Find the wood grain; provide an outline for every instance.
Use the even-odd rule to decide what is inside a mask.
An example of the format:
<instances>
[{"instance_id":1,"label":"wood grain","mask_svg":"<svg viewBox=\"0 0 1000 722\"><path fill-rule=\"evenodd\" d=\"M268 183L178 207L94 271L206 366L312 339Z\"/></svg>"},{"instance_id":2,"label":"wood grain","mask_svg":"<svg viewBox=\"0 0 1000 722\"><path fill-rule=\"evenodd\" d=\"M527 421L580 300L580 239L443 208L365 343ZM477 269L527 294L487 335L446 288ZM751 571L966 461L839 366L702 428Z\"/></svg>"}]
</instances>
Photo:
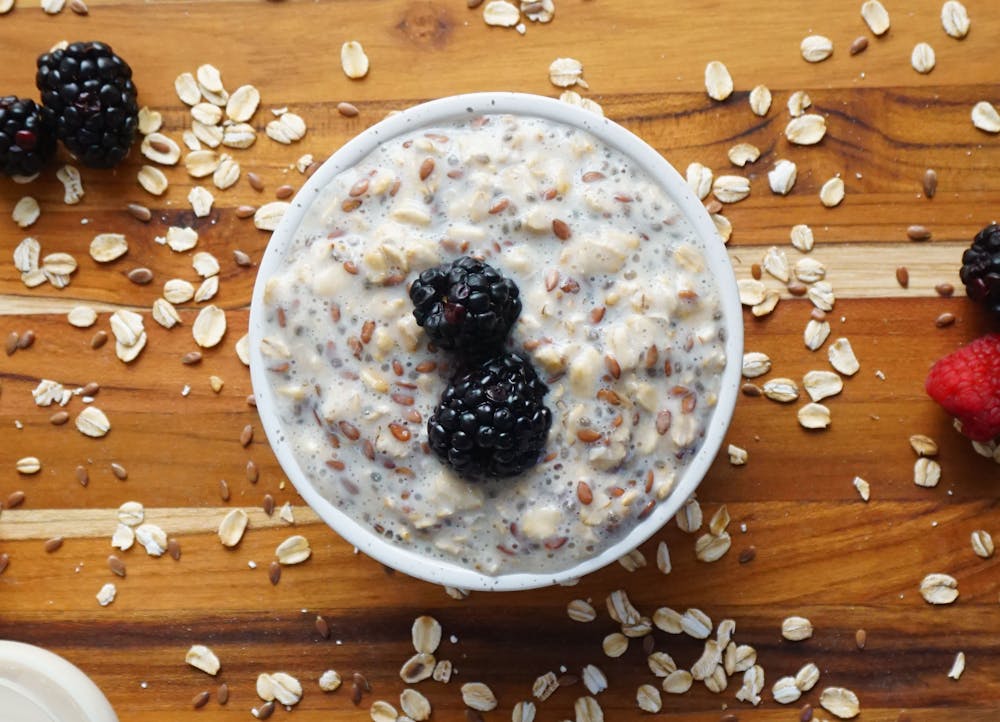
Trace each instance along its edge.
<instances>
[{"instance_id":1,"label":"wood grain","mask_svg":"<svg viewBox=\"0 0 1000 722\"><path fill-rule=\"evenodd\" d=\"M849 686L862 698L861 722L991 722L1000 716L1000 568L973 555L968 536L978 528L1000 534L999 465L974 453L922 390L932 361L996 326L961 293L940 299L933 287L956 279L962 250L1000 205L1000 143L968 120L974 102L996 98L1000 14L991 3L967 0L973 31L959 42L941 31L938 0L891 5L892 30L853 58L846 47L866 30L855 4L740 1L558 0L554 23L528 26L526 36L487 26L460 1L390 0L296 2L89 0L90 16L48 15L24 0L0 21L0 60L9 93L33 94L34 57L60 39L101 37L133 64L142 103L163 112L165 132L178 139L188 117L173 91L173 77L206 61L218 65L228 88L253 82L264 98L253 124L262 132L273 108L287 106L307 119L309 134L290 148L261 138L235 158L266 181L259 194L245 180L217 196L211 216L195 220L185 198L195 183L181 168L165 169L172 186L161 199L147 195L134 180L142 161L136 152L116 172L83 171L86 198L68 207L51 172L27 187L0 180L0 210L29 193L40 201L43 217L27 231L0 220L0 338L35 331L35 345L0 359L0 502L16 489L26 493L21 507L0 510L0 552L11 559L0 579L0 636L47 646L82 667L104 689L124 722L172 722L197 714L211 720L250 719L257 673L282 670L298 676L307 692L293 714L302 722L365 719L374 698L397 703L413 617L432 613L446 630L440 652L459 670L451 683L422 682L438 720L464 719L459 684L477 679L491 684L501 703L486 719L506 719L538 674L595 663L611 683L599 698L607 720L639 719L634 689L652 678L637 639L620 660L604 657L600 640L615 627L602 610L607 593L623 587L645 615L664 605L736 620L736 640L756 647L768 681L759 709L734 700L737 678L718 696L698 684L685 696L664 695L664 717L681 722L718 721L726 711L755 722L795 720L806 701L816 709L823 686ZM729 254L741 278L772 244L799 258L787 241L791 225L810 224L837 297L830 338L849 337L863 367L828 404L834 425L822 433L800 429L792 406L741 396L727 440L749 450L749 464L736 468L720 455L697 493L707 515L727 504L733 549L714 565L696 561L693 537L670 524L642 547L650 566L630 574L617 563L568 587L451 600L442 589L398 574L355 552L305 507L278 467L247 397L253 389L232 347L245 329L255 270L234 263L235 249L258 261L269 238L233 213L237 205L266 203L279 185L305 182L291 164L305 152L321 159L391 110L450 93L502 88L556 96L545 71L553 58L582 59L593 99L682 170L692 161L751 178L752 195L722 211L734 224ZM175 254L153 240L176 224L193 225L222 266L219 303L228 313L228 336L196 366L183 366L197 304L182 306L183 325L166 332L146 312L168 278L194 278L189 254ZM768 353L775 375L799 379L809 370L829 368L825 350L808 352L801 337L812 306L785 293L775 312L762 320L745 313L746 349ZM74 387L100 382L95 402L111 418L112 432L102 440L85 439L71 424L83 403L69 402L70 424L54 427L29 394L43 377ZM119 504L141 500L148 517L181 542L181 559L150 558L139 546L119 554L128 571L120 580L106 567ZM26 289L9 260L12 249L26 234L39 238L44 252L70 251L81 264L69 287ZM122 307L144 311L150 344L134 364L122 365L109 345L94 351L88 341ZM783 137L787 98L805 89L830 130L817 147L793 147ZM938 440L944 478L934 490L915 487L909 435L920 432ZM820 684L790 708L772 702L770 684L812 660L821 668ZM308 536L314 555L270 584L266 573L278 543L294 532ZM374 692L355 708L348 688L321 694L315 679L326 668L365 673ZM961 594L954 606L932 607L919 596L919 579L933 571L956 576ZM101 267L86 255L91 237L105 230L126 233L131 249L120 261ZM703 66L715 58L729 65L737 91L723 104L708 100L703 89ZM359 38L373 61L369 78L353 83L339 71L339 44ZM215 532L222 515L235 506L248 510L251 527L237 549L223 549ZM787 198L772 195L765 175L779 157L796 161L800 179ZM700 642L654 631L655 646L686 667L700 655ZM834 39L834 58L814 66L799 57L800 38L814 31ZM579 682L538 705L541 722L571 719ZM182 662L192 643L211 644L223 662L215 680ZM793 613L811 618L814 638L796 644L780 639L780 620ZM847 198L836 210L821 206L817 189L837 172L846 180ZM909 52L919 40L933 44L938 66L926 77L909 67ZM725 151L737 141L758 145L762 157L744 170L730 167ZM771 87L775 104L764 119L750 113L747 94L759 82ZM564 606L573 598L592 599L600 616L590 625L569 621ZM232 688L230 702L193 711L191 699L224 681ZM101 315L92 329L72 329L64 316L76 304L92 305ZM265 494L293 506L293 526L260 510ZM660 540L671 549L673 572L664 577L652 563ZM107 580L119 586L115 604L101 609L93 596ZM38 475L18 476L13 464L27 454L43 460ZM124 212L129 201L149 205L154 219L145 225ZM938 194L925 199L920 182L926 167L939 173ZM155 273L150 286L136 287L124 274L142 265ZM919 222L933 231L928 243L909 242L905 228ZM969 658L959 682L945 677L957 650ZM871 501L863 503L850 482L857 475L871 482ZM358 105L360 116L344 119L334 108L343 99ZM315 632L316 614L329 621L330 640ZM245 449L238 438L248 423L256 435ZM46 554L44 541L64 536L60 550ZM900 265L911 274L906 290L894 278ZM936 317L954 313L955 325L937 329ZM127 467L128 480L114 478L111 462ZM245 476L248 460L260 469L256 484ZM77 465L90 473L87 488L76 482ZM858 628L868 631L864 651L853 641ZM209 389L210 374L226 382L219 394ZM737 557L752 545L756 557L743 565ZM219 497L220 478L231 488L228 503Z\"/></svg>"}]
</instances>

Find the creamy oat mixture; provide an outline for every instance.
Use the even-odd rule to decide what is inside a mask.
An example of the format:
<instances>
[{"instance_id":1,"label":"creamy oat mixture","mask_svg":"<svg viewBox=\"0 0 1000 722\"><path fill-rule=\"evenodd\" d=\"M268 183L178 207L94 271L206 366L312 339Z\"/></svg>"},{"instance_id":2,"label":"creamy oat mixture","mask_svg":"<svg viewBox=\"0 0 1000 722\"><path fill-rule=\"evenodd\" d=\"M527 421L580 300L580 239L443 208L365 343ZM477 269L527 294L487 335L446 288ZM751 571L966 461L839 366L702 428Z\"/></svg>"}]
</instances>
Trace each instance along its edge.
<instances>
[{"instance_id":1,"label":"creamy oat mixture","mask_svg":"<svg viewBox=\"0 0 1000 722\"><path fill-rule=\"evenodd\" d=\"M660 188L629 160L585 132L538 118L490 115L429 130L421 129L387 142L320 191L288 250L282 272L268 280L265 296L267 326L262 351L276 394L286 436L305 472L333 504L395 543L487 574L556 571L595 555L624 535L670 493L675 480L698 448L715 405L725 360L720 301L694 230ZM431 349L412 315L407 286L421 271L464 254L482 258L518 283L524 307L507 344L528 354L551 390L545 400L554 416L544 460L518 477L475 483L459 478L426 447L426 423L450 377L450 355Z\"/></svg>"}]
</instances>

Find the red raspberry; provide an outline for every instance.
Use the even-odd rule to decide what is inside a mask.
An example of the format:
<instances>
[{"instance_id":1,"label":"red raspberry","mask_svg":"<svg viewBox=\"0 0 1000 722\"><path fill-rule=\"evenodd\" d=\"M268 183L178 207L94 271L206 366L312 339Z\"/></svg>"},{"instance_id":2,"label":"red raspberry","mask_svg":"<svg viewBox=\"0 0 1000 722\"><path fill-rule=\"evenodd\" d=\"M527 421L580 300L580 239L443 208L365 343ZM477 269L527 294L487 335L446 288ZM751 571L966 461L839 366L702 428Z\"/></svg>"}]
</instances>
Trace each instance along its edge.
<instances>
[{"instance_id":1,"label":"red raspberry","mask_svg":"<svg viewBox=\"0 0 1000 722\"><path fill-rule=\"evenodd\" d=\"M991 440L1000 435L1000 334L992 334L980 338L955 352L941 359L931 368L925 384L927 393L962 424L962 433L974 440L983 442Z\"/></svg>"}]
</instances>

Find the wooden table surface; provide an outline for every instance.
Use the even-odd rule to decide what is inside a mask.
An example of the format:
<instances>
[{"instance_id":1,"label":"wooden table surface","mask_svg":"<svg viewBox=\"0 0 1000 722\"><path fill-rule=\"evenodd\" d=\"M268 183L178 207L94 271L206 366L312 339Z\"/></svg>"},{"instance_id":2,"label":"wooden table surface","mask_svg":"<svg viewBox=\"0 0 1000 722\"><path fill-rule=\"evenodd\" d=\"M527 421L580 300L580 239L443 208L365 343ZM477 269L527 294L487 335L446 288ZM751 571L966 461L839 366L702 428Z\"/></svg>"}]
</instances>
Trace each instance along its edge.
<instances>
[{"instance_id":1,"label":"wooden table surface","mask_svg":"<svg viewBox=\"0 0 1000 722\"><path fill-rule=\"evenodd\" d=\"M1000 567L972 553L971 531L1000 532L999 465L977 455L922 390L932 362L992 328L984 312L966 299L956 276L962 250L1000 208L1000 138L973 128L969 112L978 100L998 101L1000 10L994 0L967 0L972 31L960 42L942 31L939 0L888 1L892 30L876 39L860 19L859 2L559 0L552 24L528 24L526 35L489 26L460 0L379 0L326 2L88 0L90 14L45 15L36 1L20 0L0 21L1 91L33 96L34 58L61 39L104 39L132 64L142 104L163 113L165 133L178 140L190 117L172 89L177 74L212 62L230 90L252 82L264 98L252 123L261 131L275 108L286 106L307 120L308 134L290 147L261 136L250 150L233 151L245 175L230 191L218 191L210 218L194 219L185 198L194 182L181 167L165 169L171 188L158 200L137 186L138 148L116 172L82 170L86 196L78 206L65 205L52 169L27 187L0 180L0 338L34 331L34 345L0 358L0 502L23 490L24 503L0 514L0 550L10 561L0 578L0 636L48 647L82 667L106 693L123 721L250 720L257 674L284 670L302 680L305 696L292 712L295 720L364 720L374 699L398 704L413 617L430 613L445 629L438 658L454 661L451 683L421 682L439 720L465 719L459 685L473 680L489 683L501 703L486 719L509 719L515 702L529 698L535 676L597 664L611 684L598 698L607 720L637 719L636 688L654 679L638 639L618 660L603 656L600 640L617 627L604 610L605 595L622 588L645 615L664 605L736 621L735 640L755 647L767 682L759 708L734 699L739 675L718 695L698 683L686 695L664 695L664 716L678 720L796 720L805 702L817 709L823 687L847 687L861 699L861 720L1000 720ZM837 298L831 338L849 337L862 368L828 404L834 421L827 431L807 432L796 423L795 406L741 396L727 441L749 450L749 463L739 468L720 455L697 493L706 519L725 503L732 518L733 549L715 564L696 561L693 536L670 524L641 549L650 565L633 573L615 564L567 588L451 599L444 589L398 575L357 554L303 505L272 456L253 408L249 375L233 351L246 323L255 270L234 263L235 249L258 261L269 238L234 209L273 200L277 187L305 180L292 164L306 152L320 159L391 110L452 93L499 89L559 95L547 78L551 60L569 56L583 61L590 97L682 170L692 162L752 178L751 197L724 209L734 228L729 248L741 278L775 244L796 260L788 230L809 223ZM228 314L229 332L199 365L182 365L198 304L182 305L183 325L167 332L148 313L169 277L195 279L190 259L152 241L173 224L193 224L222 265L218 303ZM812 305L787 295L764 320L746 314L746 349L768 353L775 377L828 368L825 349L812 354L801 341ZM182 547L181 558L151 558L138 546L120 553L128 576L116 578L106 565L119 504L133 500ZM56 427L30 393L43 377L76 388L94 380L113 429L101 440L86 438L71 423L84 405L78 396L67 404L70 423ZM68 288L25 288L10 260L13 247L29 233L49 252L71 252L80 264ZM149 344L133 364L117 360L112 343L93 351L90 338L123 306L143 313ZM789 94L806 90L829 130L817 147L791 147L783 135ZM943 474L936 489L915 486L909 437L916 432L938 440ZM822 672L818 686L790 706L775 703L770 685L810 661ZM268 582L275 545L294 532L309 537L313 558ZM101 267L88 256L88 243L97 232L124 232L131 246L125 258ZM956 577L961 597L949 606L931 606L920 597L919 581L933 571ZM368 78L351 82L340 70L339 47L350 38L362 41L372 61ZM722 104L706 97L702 72L711 59L727 63L737 90ZM573 701L588 692L577 682L538 704L538 721L573 719ZM224 513L245 507L251 526L237 549L222 548L215 531ZM700 655L702 643L654 630L655 647L687 667ZM786 198L770 193L765 173L783 156L799 163L798 183ZM184 664L186 650L195 643L211 645L223 663L216 680ZM833 58L815 65L800 58L800 40L813 32L833 39ZM41 219L25 231L9 220L14 203L26 193L40 201ZM791 614L808 617L816 631L806 642L783 641L780 622ZM819 204L818 187L836 173L846 181L846 200L833 210ZM744 170L730 166L725 152L737 141L756 144L762 157ZM938 65L926 76L910 68L911 48L921 40L933 45ZM600 614L592 624L572 622L564 609L573 598L592 599ZM765 118L752 115L746 98L757 83L769 86L775 101ZM192 697L224 681L230 702L193 710ZM81 303L100 311L94 328L72 328L65 313ZM293 526L260 510L266 494L294 508ZM350 678L358 670L373 686L358 708L351 704ZM348 681L338 692L323 694L316 678L331 667ZM674 570L664 577L653 560L660 539L669 544ZM153 222L142 224L123 210L130 201L153 208ZM152 285L134 286L124 274L143 265L156 274ZM932 167L940 178L936 198L924 198L921 178ZM115 603L101 608L94 595L108 581L118 584ZM27 455L41 459L40 473L21 476L14 463ZM911 223L932 229L929 243L906 239ZM968 658L961 680L946 677L958 651ZM871 483L871 500L862 502L851 483L856 475ZM847 48L858 35L870 38L867 51L852 57ZM246 172L258 172L267 187L258 194L247 183ZM337 114L340 100L359 107L356 119ZM952 299L934 293L940 282L959 287ZM315 616L328 620L330 640L316 633ZM895 281L899 265L909 268L909 288ZM257 433L246 448L239 438L248 423ZM245 477L249 460L260 469L256 485ZM943 329L934 320L947 311L957 320ZM49 554L44 542L58 535L65 543ZM77 482L76 467L89 470L89 486ZM864 650L855 645L857 629L868 632ZM125 467L127 481L113 476L111 463ZM217 394L208 385L213 374L225 382ZM755 560L738 561L753 546Z\"/></svg>"}]
</instances>

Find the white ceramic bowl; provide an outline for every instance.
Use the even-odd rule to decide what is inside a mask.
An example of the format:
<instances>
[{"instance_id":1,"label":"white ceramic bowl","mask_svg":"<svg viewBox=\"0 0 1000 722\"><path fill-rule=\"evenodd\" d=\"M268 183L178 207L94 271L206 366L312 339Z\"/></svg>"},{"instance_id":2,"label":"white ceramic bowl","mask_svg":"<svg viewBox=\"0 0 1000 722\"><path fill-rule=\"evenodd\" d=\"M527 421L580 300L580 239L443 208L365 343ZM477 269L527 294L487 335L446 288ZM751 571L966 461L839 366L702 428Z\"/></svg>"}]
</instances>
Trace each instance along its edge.
<instances>
[{"instance_id":1,"label":"white ceramic bowl","mask_svg":"<svg viewBox=\"0 0 1000 722\"><path fill-rule=\"evenodd\" d=\"M447 97L412 107L365 130L334 153L302 187L272 237L260 265L250 313L250 369L257 407L265 432L283 470L307 503L339 534L364 553L393 568L426 581L469 590L521 590L570 582L613 562L648 539L666 523L699 485L721 446L733 412L738 391L743 348L742 314L734 273L724 246L703 206L679 174L658 152L617 123L572 105L541 96L502 92L488 92ZM266 376L260 345L264 330L263 290L266 281L279 269L284 253L318 191L340 172L357 164L382 142L416 129L492 113L500 113L539 117L587 131L605 143L621 151L658 182L691 223L704 244L707 261L719 287L726 338L727 361L716 406L709 421L702 445L678 479L673 493L617 543L596 556L559 571L542 573L515 573L490 576L393 545L320 495L301 467L283 433L272 387Z\"/></svg>"}]
</instances>

